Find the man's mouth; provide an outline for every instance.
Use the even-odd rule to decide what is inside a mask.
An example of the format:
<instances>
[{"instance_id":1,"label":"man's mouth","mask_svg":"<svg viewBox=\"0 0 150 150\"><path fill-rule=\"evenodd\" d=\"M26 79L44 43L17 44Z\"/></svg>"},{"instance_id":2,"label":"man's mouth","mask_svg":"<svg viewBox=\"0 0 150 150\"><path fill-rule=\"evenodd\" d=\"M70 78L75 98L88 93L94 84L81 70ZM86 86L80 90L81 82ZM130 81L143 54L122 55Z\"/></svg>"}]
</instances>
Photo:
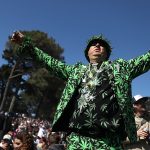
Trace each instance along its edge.
<instances>
[{"instance_id":1,"label":"man's mouth","mask_svg":"<svg viewBox=\"0 0 150 150\"><path fill-rule=\"evenodd\" d=\"M95 49L95 52L100 52L100 49Z\"/></svg>"}]
</instances>

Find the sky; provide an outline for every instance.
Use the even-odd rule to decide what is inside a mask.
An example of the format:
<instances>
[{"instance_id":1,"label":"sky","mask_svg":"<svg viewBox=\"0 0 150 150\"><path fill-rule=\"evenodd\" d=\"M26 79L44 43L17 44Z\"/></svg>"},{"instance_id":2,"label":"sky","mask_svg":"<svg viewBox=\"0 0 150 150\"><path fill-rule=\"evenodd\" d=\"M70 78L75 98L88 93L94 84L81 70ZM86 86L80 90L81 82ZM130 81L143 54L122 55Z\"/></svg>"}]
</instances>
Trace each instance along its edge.
<instances>
[{"instance_id":1,"label":"sky","mask_svg":"<svg viewBox=\"0 0 150 150\"><path fill-rule=\"evenodd\" d=\"M18 30L27 30L25 31L39 30L48 34L49 37L53 37L56 41L64 50L63 57L64 55L66 63L72 65L79 61L86 64L88 63L84 56L84 50L86 46L86 42L91 36L95 35L104 34L106 38L110 40L113 48L112 54L110 58L111 61L121 58L128 60L134 58L143 54L147 52L150 48L150 0L12 0L14 1L6 0L1 0L0 3L0 66L6 62L2 58L3 51L7 40L9 35L11 35L13 31ZM143 96L150 96L150 71L133 80L132 85L132 96L139 94Z\"/></svg>"}]
</instances>

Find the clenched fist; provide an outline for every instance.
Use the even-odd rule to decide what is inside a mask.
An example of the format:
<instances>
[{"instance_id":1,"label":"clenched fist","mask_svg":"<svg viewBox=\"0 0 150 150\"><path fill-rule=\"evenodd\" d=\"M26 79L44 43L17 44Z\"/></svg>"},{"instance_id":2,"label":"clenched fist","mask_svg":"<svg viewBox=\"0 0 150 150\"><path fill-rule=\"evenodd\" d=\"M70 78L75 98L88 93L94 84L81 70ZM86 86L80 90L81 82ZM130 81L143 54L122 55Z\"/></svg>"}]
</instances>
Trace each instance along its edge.
<instances>
[{"instance_id":1,"label":"clenched fist","mask_svg":"<svg viewBox=\"0 0 150 150\"><path fill-rule=\"evenodd\" d=\"M21 32L17 31L15 31L12 35L10 39L11 39L12 42L19 44L21 44L23 40L24 36Z\"/></svg>"}]
</instances>

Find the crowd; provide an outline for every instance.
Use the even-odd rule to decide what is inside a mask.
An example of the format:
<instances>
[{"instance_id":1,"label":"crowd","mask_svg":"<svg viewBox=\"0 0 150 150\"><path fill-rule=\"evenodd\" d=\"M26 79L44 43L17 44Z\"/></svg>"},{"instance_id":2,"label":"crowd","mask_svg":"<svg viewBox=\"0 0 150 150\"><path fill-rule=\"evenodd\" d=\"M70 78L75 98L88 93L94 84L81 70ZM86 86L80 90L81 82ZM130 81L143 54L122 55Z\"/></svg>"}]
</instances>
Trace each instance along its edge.
<instances>
[{"instance_id":1,"label":"crowd","mask_svg":"<svg viewBox=\"0 0 150 150\"><path fill-rule=\"evenodd\" d=\"M1 139L0 146L0 150L64 150L66 145L66 133L64 132L52 132L51 126L50 122L46 120L36 119L29 117L28 117L23 114L24 115L20 115L13 117L11 115L11 128L9 128L9 131L5 133ZM127 138L125 142L124 140L124 149L127 150L137 150L139 147L139 150L149 150L150 148L150 119L149 104L150 102L148 97L143 97L140 95L136 95L133 99L133 107L135 116L135 120L137 129L137 142L133 144L130 143L128 137ZM7 115L7 113L6 113L2 115Z\"/></svg>"},{"instance_id":2,"label":"crowd","mask_svg":"<svg viewBox=\"0 0 150 150\"><path fill-rule=\"evenodd\" d=\"M0 150L64 150L66 146L66 133L62 132L52 132L51 125L50 121L28 117L23 114L24 115L19 115L12 117L11 115L11 125L8 121L6 127L7 129L5 133L1 138L0 146ZM135 120L137 131L137 142L133 144L130 143L128 137L127 138L125 142L124 140L124 149L127 150L134 150L138 148L141 149L146 150L150 149L150 118L150 110L149 106L150 100L148 97L143 97L140 95L136 95L133 99L133 107L135 116ZM4 113L5 119L8 113Z\"/></svg>"},{"instance_id":3,"label":"crowd","mask_svg":"<svg viewBox=\"0 0 150 150\"><path fill-rule=\"evenodd\" d=\"M66 134L62 132L52 132L51 129L51 124L49 121L45 120L31 118L23 115L24 116L16 117L11 117L11 128L9 128L9 131L5 133L1 140L0 146L0 150L61 150L65 148L65 139Z\"/></svg>"}]
</instances>

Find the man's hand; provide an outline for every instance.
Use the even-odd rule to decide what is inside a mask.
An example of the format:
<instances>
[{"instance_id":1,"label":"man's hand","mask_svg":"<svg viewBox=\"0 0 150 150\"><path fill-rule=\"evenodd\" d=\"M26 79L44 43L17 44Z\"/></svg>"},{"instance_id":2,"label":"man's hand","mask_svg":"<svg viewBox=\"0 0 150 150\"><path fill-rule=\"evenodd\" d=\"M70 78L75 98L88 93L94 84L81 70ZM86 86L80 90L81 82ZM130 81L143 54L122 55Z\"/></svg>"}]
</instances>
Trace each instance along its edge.
<instances>
[{"instance_id":1,"label":"man's hand","mask_svg":"<svg viewBox=\"0 0 150 150\"><path fill-rule=\"evenodd\" d=\"M143 139L146 139L148 135L148 133L144 131L142 130L144 129L139 129L137 132L137 136Z\"/></svg>"},{"instance_id":2,"label":"man's hand","mask_svg":"<svg viewBox=\"0 0 150 150\"><path fill-rule=\"evenodd\" d=\"M15 43L20 44L22 43L24 36L21 32L17 31L16 31L12 34L11 39L11 41Z\"/></svg>"}]
</instances>

